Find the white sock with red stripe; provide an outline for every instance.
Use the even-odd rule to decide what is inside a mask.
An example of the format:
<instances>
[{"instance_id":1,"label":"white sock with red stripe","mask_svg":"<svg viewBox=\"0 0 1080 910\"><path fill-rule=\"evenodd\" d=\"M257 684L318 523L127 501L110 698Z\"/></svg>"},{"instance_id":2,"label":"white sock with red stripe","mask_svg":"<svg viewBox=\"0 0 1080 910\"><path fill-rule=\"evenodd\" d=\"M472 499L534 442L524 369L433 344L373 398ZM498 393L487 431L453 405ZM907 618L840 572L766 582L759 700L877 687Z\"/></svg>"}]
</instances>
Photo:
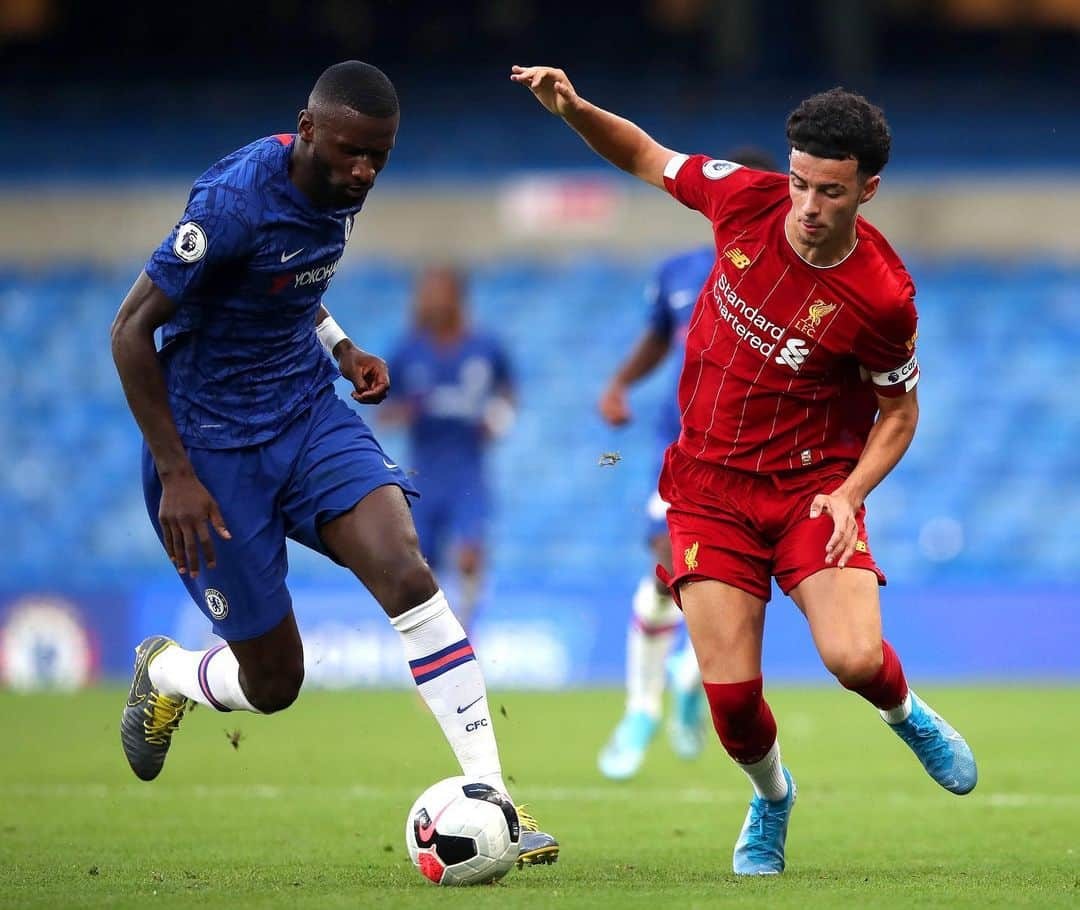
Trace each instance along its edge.
<instances>
[{"instance_id":1,"label":"white sock with red stripe","mask_svg":"<svg viewBox=\"0 0 1080 910\"><path fill-rule=\"evenodd\" d=\"M483 678L471 645L460 623L451 610L443 592L439 590L427 601L392 619L391 623L400 634L408 663L419 692L438 721L458 761L465 776L488 783L505 793L498 751Z\"/></svg>"},{"instance_id":2,"label":"white sock with red stripe","mask_svg":"<svg viewBox=\"0 0 1080 910\"><path fill-rule=\"evenodd\" d=\"M235 656L225 643L203 651L188 651L176 645L169 645L151 661L148 670L152 684L163 694L174 698L185 697L219 711L242 710L259 714L245 696L238 679L239 667Z\"/></svg>"},{"instance_id":3,"label":"white sock with red stripe","mask_svg":"<svg viewBox=\"0 0 1080 910\"><path fill-rule=\"evenodd\" d=\"M666 673L665 663L681 618L681 612L669 596L658 591L654 578L643 577L634 595L632 615L627 634L627 656L626 663L627 713L644 712L656 720L661 716Z\"/></svg>"}]
</instances>

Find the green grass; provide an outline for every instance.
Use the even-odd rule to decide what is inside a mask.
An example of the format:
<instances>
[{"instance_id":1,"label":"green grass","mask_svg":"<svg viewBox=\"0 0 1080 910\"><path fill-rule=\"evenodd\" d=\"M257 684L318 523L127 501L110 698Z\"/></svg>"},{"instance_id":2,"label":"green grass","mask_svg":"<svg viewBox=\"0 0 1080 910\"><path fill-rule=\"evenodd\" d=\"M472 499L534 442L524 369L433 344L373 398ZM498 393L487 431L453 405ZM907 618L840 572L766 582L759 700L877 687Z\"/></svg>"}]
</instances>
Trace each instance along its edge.
<instances>
[{"instance_id":1,"label":"green grass","mask_svg":"<svg viewBox=\"0 0 1080 910\"><path fill-rule=\"evenodd\" d=\"M0 906L145 908L526 907L867 907L1075 907L1080 905L1080 769L1076 763L1080 689L1011 687L920 689L970 740L980 762L980 787L959 799L935 787L905 748L858 698L837 689L770 689L786 761L797 777L801 791L788 842L788 873L776 879L744 880L730 875L731 848L745 812L749 786L714 742L698 762L680 763L659 738L640 777L630 784L608 784L595 771L595 755L619 713L621 696L613 691L492 695L506 772L516 794L563 843L558 865L512 872L499 886L454 890L428 884L409 864L403 841L404 815L425 785L458 771L436 726L413 693L311 692L281 716L219 715L201 708L185 721L161 778L147 785L131 776L119 748L117 722L124 693L106 689L73 696L0 696ZM244 736L235 750L226 735L238 728Z\"/></svg>"}]
</instances>

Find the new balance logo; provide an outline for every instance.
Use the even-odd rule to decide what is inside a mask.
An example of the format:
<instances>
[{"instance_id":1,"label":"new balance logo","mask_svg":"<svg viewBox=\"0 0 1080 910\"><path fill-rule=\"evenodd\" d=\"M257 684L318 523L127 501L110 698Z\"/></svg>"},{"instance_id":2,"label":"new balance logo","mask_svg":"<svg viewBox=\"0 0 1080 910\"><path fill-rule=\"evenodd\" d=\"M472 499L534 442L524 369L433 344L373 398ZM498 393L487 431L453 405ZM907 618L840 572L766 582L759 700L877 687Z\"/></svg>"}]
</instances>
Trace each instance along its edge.
<instances>
[{"instance_id":1,"label":"new balance logo","mask_svg":"<svg viewBox=\"0 0 1080 910\"><path fill-rule=\"evenodd\" d=\"M787 341L784 347L774 361L780 365L786 365L796 372L798 371L807 358L809 351L807 343L801 339L793 338Z\"/></svg>"},{"instance_id":2,"label":"new balance logo","mask_svg":"<svg viewBox=\"0 0 1080 910\"><path fill-rule=\"evenodd\" d=\"M751 259L743 253L738 247L727 250L723 255L729 259L736 268L740 270L744 269L751 263Z\"/></svg>"}]
</instances>

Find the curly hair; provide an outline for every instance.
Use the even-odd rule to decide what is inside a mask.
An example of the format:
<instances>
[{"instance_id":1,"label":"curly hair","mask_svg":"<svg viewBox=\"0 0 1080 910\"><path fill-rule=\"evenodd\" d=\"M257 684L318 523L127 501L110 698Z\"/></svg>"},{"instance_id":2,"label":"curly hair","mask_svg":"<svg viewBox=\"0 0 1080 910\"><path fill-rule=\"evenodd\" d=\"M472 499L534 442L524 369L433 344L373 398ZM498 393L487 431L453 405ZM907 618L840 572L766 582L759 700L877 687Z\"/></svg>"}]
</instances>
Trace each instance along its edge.
<instances>
[{"instance_id":1,"label":"curly hair","mask_svg":"<svg viewBox=\"0 0 1080 910\"><path fill-rule=\"evenodd\" d=\"M843 159L856 159L860 173L871 176L878 174L889 160L891 134L882 110L862 96L839 87L806 98L789 116L786 127L786 134L790 147L820 158Z\"/></svg>"}]
</instances>

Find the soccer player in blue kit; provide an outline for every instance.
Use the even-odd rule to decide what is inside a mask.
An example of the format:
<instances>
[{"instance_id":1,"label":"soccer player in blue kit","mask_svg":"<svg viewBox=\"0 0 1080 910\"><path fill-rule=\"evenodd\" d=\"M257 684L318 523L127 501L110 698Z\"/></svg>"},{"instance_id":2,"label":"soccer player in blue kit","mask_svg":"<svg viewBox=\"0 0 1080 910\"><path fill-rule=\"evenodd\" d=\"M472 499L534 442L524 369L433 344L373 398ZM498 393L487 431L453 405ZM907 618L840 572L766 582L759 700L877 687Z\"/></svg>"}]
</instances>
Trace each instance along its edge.
<instances>
[{"instance_id":1,"label":"soccer player in blue kit","mask_svg":"<svg viewBox=\"0 0 1080 910\"><path fill-rule=\"evenodd\" d=\"M635 591L627 633L626 682L627 696L624 714L599 755L598 766L604 776L614 780L630 779L638 772L661 721L666 677L670 672L673 698L668 734L672 749L683 759L697 758L705 744L707 715L700 673L690 642L668 658L683 617L680 609L676 606L667 587L651 571L642 577ZM673 349L681 353L693 307L714 265L716 253L712 244L670 256L659 264L646 290L648 309L647 326L632 349L621 362L599 398L600 415L612 426L625 426L633 417L627 398L629 388L658 369ZM666 516L668 506L655 490L646 503L648 545L655 561L671 572L672 558ZM657 462L654 475L658 477L665 450L679 437L681 427L676 388L672 388L658 413L656 424ZM765 151L749 145L733 150L726 158L756 170L776 171L776 161Z\"/></svg>"},{"instance_id":2,"label":"soccer player in blue kit","mask_svg":"<svg viewBox=\"0 0 1080 910\"><path fill-rule=\"evenodd\" d=\"M223 158L195 182L181 222L151 257L122 304L112 328L112 351L125 393L144 438L143 485L151 521L190 595L227 644L192 652L163 636L150 636L137 647L133 682L120 724L123 750L135 774L145 781L157 777L185 709L194 701L220 711L277 712L294 703L304 679L303 651L286 582L286 536L346 566L374 595L399 633L418 691L438 721L464 773L506 792L485 687L472 647L419 550L408 501L417 490L382 450L364 421L335 394L333 382L339 374L353 383L356 402L378 404L390 388L387 364L353 344L321 303L363 203L394 146L399 120L397 91L379 68L348 60L328 68L318 79L299 118L297 133L265 137ZM559 845L522 812L521 863L553 862ZM162 348L155 350L154 333L162 329Z\"/></svg>"},{"instance_id":3,"label":"soccer player in blue kit","mask_svg":"<svg viewBox=\"0 0 1080 910\"><path fill-rule=\"evenodd\" d=\"M465 276L449 265L424 268L416 283L412 325L388 361L395 385L379 416L408 427L409 465L422 496L412 507L422 553L435 570L443 569L452 551L461 583L454 609L467 631L478 599L485 559L485 528L490 507L490 492L486 474L486 451L491 442L509 430L514 418L514 385L510 361L498 339L471 326L465 307Z\"/></svg>"}]
</instances>

